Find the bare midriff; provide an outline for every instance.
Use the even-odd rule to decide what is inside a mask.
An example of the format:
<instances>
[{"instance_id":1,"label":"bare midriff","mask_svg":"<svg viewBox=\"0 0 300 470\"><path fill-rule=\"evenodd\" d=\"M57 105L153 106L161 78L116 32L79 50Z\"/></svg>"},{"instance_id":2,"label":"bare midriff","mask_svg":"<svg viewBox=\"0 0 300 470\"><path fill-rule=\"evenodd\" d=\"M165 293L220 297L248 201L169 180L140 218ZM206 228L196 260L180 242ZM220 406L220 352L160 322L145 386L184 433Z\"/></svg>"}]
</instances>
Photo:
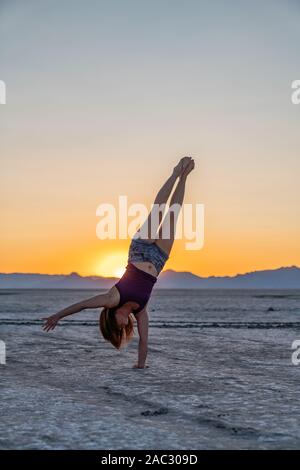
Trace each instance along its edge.
<instances>
[{"instance_id":1,"label":"bare midriff","mask_svg":"<svg viewBox=\"0 0 300 470\"><path fill-rule=\"evenodd\" d=\"M158 273L154 265L150 262L130 262L139 269L152 275L153 276L157 277L158 275Z\"/></svg>"}]
</instances>

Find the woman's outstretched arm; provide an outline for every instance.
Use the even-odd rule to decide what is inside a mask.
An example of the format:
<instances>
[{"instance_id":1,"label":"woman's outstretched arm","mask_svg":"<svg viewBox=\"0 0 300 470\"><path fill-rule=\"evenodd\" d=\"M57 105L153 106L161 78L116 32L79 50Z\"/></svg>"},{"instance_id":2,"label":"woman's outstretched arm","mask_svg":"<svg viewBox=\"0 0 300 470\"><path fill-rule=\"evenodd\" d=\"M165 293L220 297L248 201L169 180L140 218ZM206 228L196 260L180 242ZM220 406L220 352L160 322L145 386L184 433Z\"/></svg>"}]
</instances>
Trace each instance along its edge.
<instances>
[{"instance_id":1,"label":"woman's outstretched arm","mask_svg":"<svg viewBox=\"0 0 300 470\"><path fill-rule=\"evenodd\" d=\"M65 317L82 311L86 309L94 309L102 307L106 307L111 308L118 304L118 290L114 287L107 292L108 293L98 295L93 297L76 303L71 305L64 309L49 317L45 318L45 323L42 329L47 332L54 329L57 325L58 321Z\"/></svg>"}]
</instances>

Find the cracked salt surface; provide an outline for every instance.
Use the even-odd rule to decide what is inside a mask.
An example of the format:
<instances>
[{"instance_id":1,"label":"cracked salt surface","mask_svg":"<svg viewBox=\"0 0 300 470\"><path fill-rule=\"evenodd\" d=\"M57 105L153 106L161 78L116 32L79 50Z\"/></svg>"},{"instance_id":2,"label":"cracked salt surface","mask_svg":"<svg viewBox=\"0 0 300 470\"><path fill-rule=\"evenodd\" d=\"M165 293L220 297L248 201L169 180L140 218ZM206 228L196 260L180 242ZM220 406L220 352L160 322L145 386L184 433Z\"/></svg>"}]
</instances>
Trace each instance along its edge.
<instances>
[{"instance_id":1,"label":"cracked salt surface","mask_svg":"<svg viewBox=\"0 0 300 470\"><path fill-rule=\"evenodd\" d=\"M131 368L136 359L137 338L120 354L100 338L95 321L98 317L97 311L82 312L50 334L42 333L38 320L69 303L94 294L86 291L1 291L0 338L6 342L7 351L6 366L0 366L1 397L0 412L0 449L254 449L295 449L300 447L300 405L298 395L300 368L291 364L291 343L300 337L300 291L155 291L150 310L149 369L135 370ZM216 326L205 327L208 321Z\"/></svg>"}]
</instances>

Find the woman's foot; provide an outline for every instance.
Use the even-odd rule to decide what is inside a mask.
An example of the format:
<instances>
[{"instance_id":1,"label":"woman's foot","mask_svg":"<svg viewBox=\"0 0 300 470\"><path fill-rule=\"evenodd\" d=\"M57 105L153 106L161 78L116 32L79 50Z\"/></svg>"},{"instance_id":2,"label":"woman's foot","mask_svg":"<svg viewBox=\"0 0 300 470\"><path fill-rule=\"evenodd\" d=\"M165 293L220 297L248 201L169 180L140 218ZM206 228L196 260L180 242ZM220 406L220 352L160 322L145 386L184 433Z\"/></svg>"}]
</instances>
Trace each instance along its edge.
<instances>
[{"instance_id":1,"label":"woman's foot","mask_svg":"<svg viewBox=\"0 0 300 470\"><path fill-rule=\"evenodd\" d=\"M186 178L190 172L194 169L195 165L195 163L193 159L191 158L190 160L183 170L181 174L181 178L182 177Z\"/></svg>"},{"instance_id":2,"label":"woman's foot","mask_svg":"<svg viewBox=\"0 0 300 470\"><path fill-rule=\"evenodd\" d=\"M181 158L179 162L174 168L173 173L174 173L176 177L180 177L183 172L187 167L193 158L187 156L182 158Z\"/></svg>"}]
</instances>

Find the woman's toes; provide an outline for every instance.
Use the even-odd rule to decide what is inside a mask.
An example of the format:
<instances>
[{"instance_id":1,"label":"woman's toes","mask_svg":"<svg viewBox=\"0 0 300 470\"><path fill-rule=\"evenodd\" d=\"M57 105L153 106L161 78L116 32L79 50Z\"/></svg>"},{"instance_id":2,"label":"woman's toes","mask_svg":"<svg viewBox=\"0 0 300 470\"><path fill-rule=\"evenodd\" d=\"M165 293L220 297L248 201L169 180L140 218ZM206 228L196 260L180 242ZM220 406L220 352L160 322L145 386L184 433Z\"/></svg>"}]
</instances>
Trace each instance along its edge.
<instances>
[{"instance_id":1,"label":"woman's toes","mask_svg":"<svg viewBox=\"0 0 300 470\"><path fill-rule=\"evenodd\" d=\"M183 157L181 160L182 164L182 171L183 171L187 168L191 161L191 157L185 156L187 157Z\"/></svg>"},{"instance_id":2,"label":"woman's toes","mask_svg":"<svg viewBox=\"0 0 300 470\"><path fill-rule=\"evenodd\" d=\"M189 166L192 160L192 157L191 157L186 156L181 158L178 164L174 167L174 171L177 176L181 176L186 170Z\"/></svg>"},{"instance_id":3,"label":"woman's toes","mask_svg":"<svg viewBox=\"0 0 300 470\"><path fill-rule=\"evenodd\" d=\"M194 169L195 165L195 163L193 159L191 159L191 160L186 167L183 172L183 175L187 175Z\"/></svg>"}]
</instances>

